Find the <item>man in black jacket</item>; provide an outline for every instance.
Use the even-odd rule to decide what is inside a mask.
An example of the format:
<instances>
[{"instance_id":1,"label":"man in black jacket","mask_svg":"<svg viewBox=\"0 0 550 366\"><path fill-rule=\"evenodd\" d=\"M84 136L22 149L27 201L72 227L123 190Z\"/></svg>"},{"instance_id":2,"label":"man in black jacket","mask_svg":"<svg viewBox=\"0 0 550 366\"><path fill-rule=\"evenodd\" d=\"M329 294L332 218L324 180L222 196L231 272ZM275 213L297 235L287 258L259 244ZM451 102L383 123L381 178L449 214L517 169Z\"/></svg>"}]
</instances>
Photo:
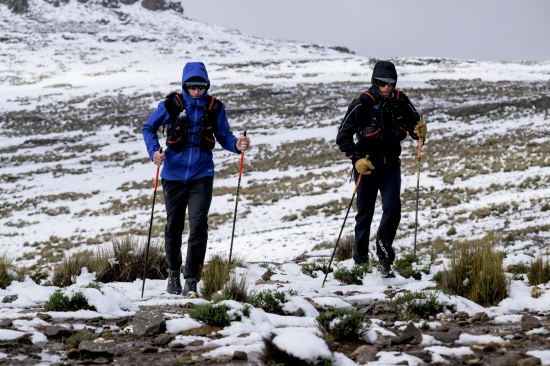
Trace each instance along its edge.
<instances>
[{"instance_id":1,"label":"man in black jacket","mask_svg":"<svg viewBox=\"0 0 550 366\"><path fill-rule=\"evenodd\" d=\"M426 123L420 122L420 116L406 95L395 88L398 77L394 64L388 61L378 61L375 65L371 80L371 87L351 103L338 131L336 142L340 148L353 163L355 182L362 173L362 179L357 190L357 206L358 212L356 216L354 252L354 261L359 264L368 262L368 246L371 226L378 190L381 194L383 212L376 239L376 252L380 262L378 269L382 277L395 277L391 267L395 257L392 245L401 217L401 204L400 197L401 179L400 162L401 146L400 142L406 138L407 133L414 139L425 138L427 131ZM357 143L354 142L354 133L357 138Z\"/></svg>"}]
</instances>

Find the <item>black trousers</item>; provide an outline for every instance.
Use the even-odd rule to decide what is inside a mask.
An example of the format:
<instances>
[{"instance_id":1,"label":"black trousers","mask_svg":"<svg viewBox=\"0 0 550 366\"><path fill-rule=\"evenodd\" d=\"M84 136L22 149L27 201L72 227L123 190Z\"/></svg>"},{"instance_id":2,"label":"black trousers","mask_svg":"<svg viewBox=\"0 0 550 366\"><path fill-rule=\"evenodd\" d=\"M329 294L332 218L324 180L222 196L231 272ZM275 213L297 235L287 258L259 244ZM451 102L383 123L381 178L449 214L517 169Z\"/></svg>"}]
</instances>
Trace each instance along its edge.
<instances>
[{"instance_id":1,"label":"black trousers","mask_svg":"<svg viewBox=\"0 0 550 366\"><path fill-rule=\"evenodd\" d=\"M382 208L383 212L379 227L377 236L391 247L401 218L401 202L400 197L401 181L400 160L398 162L389 167L374 170L370 175L363 175L357 191L357 208L358 212L355 218L356 223L355 227L354 260L357 263L364 263L368 261L368 248L370 233L370 228L375 208L378 191L380 191L382 199ZM381 259L386 258L377 244L377 256ZM360 175L355 171L355 183Z\"/></svg>"},{"instance_id":2,"label":"black trousers","mask_svg":"<svg viewBox=\"0 0 550 366\"><path fill-rule=\"evenodd\" d=\"M182 263L182 257L181 250L186 210L188 208L190 228L184 274L184 278L195 278L200 280L200 275L206 252L208 236L208 214L212 199L213 177L205 177L186 183L162 179L163 190L167 215L167 223L165 229L165 248L167 265L172 270L180 270Z\"/></svg>"}]
</instances>

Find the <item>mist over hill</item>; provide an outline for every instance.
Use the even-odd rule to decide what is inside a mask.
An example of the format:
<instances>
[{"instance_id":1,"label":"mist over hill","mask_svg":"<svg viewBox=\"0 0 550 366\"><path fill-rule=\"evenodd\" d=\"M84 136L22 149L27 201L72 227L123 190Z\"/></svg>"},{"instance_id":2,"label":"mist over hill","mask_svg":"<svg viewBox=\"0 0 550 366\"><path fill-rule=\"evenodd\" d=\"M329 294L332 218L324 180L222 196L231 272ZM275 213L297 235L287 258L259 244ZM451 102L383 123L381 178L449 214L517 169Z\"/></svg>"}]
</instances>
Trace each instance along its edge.
<instances>
[{"instance_id":1,"label":"mist over hill","mask_svg":"<svg viewBox=\"0 0 550 366\"><path fill-rule=\"evenodd\" d=\"M254 146L246 155L234 248L253 260L285 260L301 254L322 243L332 243L339 231L353 188L349 182L350 164L334 143L336 130L350 101L369 85L374 58L359 57L340 47L257 38L186 18L182 9L169 2L155 2L158 11L152 11L147 2L51 2L33 0L0 4L0 99L0 196L1 247L16 250L25 264L50 268L68 251L105 243L114 235L147 233L155 167L149 162L140 133L142 123L168 92L181 89L181 71L186 61L204 61L209 71L214 95L226 103L232 129L237 135L246 129ZM550 168L548 127L550 62L499 63L439 58L397 58L399 85L423 114L429 125L428 145L424 146L420 178L419 249L427 253L454 239L477 237L494 230L507 237L508 250L541 251L548 242ZM215 151L216 179L210 221L209 252L228 250L239 158L217 147ZM403 216L395 245L403 252L411 251L414 230L416 174L416 145L409 139L403 143L402 168ZM161 196L155 208L154 238L161 240L165 214ZM377 209L372 230L375 234L381 211ZM348 230L353 227L353 212L347 222Z\"/></svg>"}]
</instances>

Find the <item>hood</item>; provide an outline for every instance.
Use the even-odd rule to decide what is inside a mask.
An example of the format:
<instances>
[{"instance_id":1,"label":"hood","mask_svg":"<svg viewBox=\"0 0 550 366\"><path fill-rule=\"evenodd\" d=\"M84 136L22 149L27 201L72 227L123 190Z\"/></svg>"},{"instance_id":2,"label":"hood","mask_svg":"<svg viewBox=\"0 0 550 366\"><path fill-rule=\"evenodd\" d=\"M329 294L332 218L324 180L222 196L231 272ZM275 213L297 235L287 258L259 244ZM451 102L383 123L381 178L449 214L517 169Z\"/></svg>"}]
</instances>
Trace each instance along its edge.
<instances>
[{"instance_id":1,"label":"hood","mask_svg":"<svg viewBox=\"0 0 550 366\"><path fill-rule=\"evenodd\" d=\"M189 62L184 65L182 76L182 91L184 82L192 77L200 77L206 80L208 84L208 89L210 86L210 82L206 68L203 62Z\"/></svg>"},{"instance_id":2,"label":"hood","mask_svg":"<svg viewBox=\"0 0 550 366\"><path fill-rule=\"evenodd\" d=\"M371 87L369 90L374 93L377 98L386 99L380 93L375 83L375 79L376 79L390 83L396 83L398 78L397 72L395 66L392 62L388 61L378 61L375 65L373 71L371 79ZM395 94L395 86L390 99Z\"/></svg>"}]
</instances>

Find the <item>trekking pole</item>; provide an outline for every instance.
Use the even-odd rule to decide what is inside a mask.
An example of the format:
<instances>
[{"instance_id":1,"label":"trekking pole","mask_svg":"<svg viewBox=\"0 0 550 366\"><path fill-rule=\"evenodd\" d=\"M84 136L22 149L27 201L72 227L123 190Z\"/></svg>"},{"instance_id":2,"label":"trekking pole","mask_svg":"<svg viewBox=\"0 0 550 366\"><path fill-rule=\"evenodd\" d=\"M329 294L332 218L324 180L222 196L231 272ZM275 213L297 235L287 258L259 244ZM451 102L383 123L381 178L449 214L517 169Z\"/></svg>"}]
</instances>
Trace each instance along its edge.
<instances>
[{"instance_id":1,"label":"trekking pole","mask_svg":"<svg viewBox=\"0 0 550 366\"><path fill-rule=\"evenodd\" d=\"M229 257L229 263L231 266L232 262L231 260L232 256L232 251L236 219L237 209L239 197L241 179L244 159L244 155L245 151L243 149L241 152L240 163L238 179L238 183L236 199L234 215L232 234L231 239L231 243ZM246 136L246 129L244 132L244 136Z\"/></svg>"},{"instance_id":2,"label":"trekking pole","mask_svg":"<svg viewBox=\"0 0 550 366\"><path fill-rule=\"evenodd\" d=\"M143 280L141 298L143 298L145 282L147 273L147 269L149 252L150 241L151 237L152 227L154 208L156 196L160 166L158 165L156 169L156 174L154 186L154 190L152 207L151 214L149 231L148 238L146 253L145 263L143 276ZM160 147L159 151L162 155L162 147Z\"/></svg>"},{"instance_id":3,"label":"trekking pole","mask_svg":"<svg viewBox=\"0 0 550 366\"><path fill-rule=\"evenodd\" d=\"M419 189L420 173L421 161L422 147L424 140L423 138L419 138L418 141L418 153L417 174L417 178L416 201L416 205L415 224L414 247L413 255L416 259L417 230L418 228L418 219L419 197ZM424 116L420 115L420 122L423 122L423 117Z\"/></svg>"},{"instance_id":4,"label":"trekking pole","mask_svg":"<svg viewBox=\"0 0 550 366\"><path fill-rule=\"evenodd\" d=\"M329 262L322 285L322 289L323 288L327 277L330 270L330 267L337 249L338 245L340 239L349 213L353 203L354 198L359 186L362 176L362 174L359 174L353 193L350 203L347 210L341 230L337 239L336 244ZM368 158L368 154L366 157Z\"/></svg>"}]
</instances>

